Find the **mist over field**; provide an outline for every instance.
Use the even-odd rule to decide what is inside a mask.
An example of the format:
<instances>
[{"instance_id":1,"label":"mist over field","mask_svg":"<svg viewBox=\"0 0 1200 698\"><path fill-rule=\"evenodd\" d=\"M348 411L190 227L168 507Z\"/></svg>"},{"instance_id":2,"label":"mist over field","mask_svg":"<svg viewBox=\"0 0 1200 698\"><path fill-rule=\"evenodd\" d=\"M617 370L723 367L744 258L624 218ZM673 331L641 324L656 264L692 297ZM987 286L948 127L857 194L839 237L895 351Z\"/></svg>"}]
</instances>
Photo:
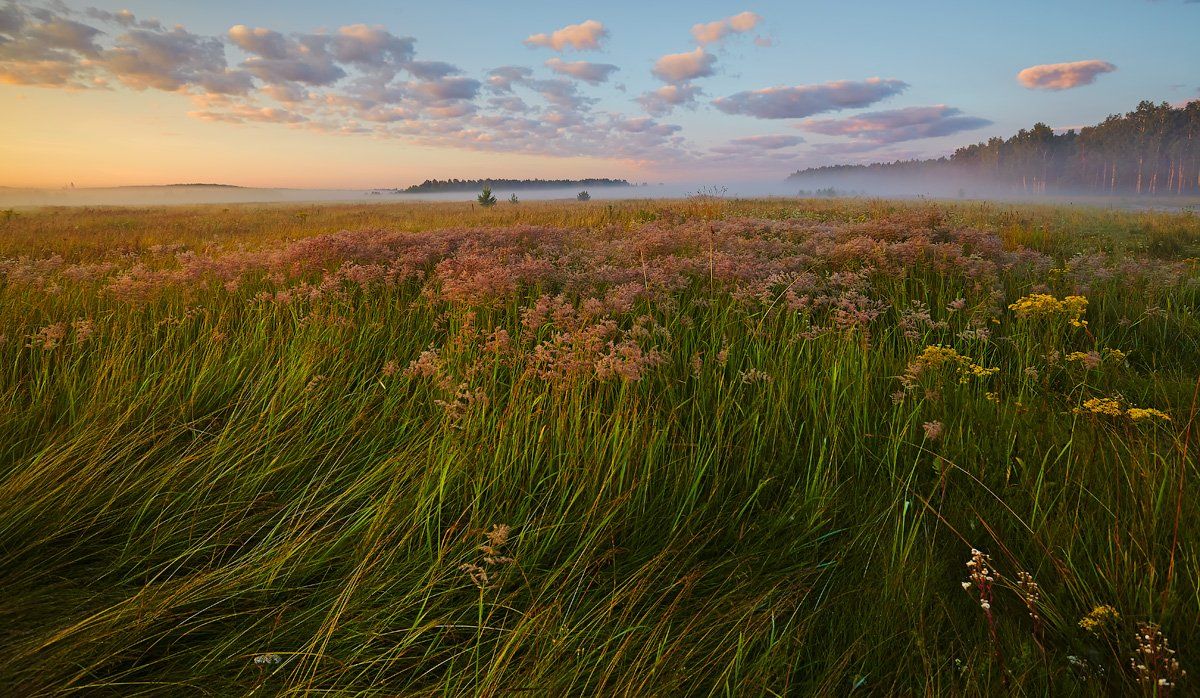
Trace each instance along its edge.
<instances>
[{"instance_id":1,"label":"mist over field","mask_svg":"<svg viewBox=\"0 0 1200 698\"><path fill-rule=\"evenodd\" d=\"M1194 210L1200 203L1200 196L1180 198L1139 198L1126 195L1105 196L1085 191L1060 193L1054 196L1029 194L1013 187L983 182L972 183L961 178L866 174L835 174L816 176L795 182L786 180L735 182L720 185L707 182L656 184L622 187L600 187L587 190L594 201L681 199L718 195L727 198L832 198L836 197L957 199L1039 203L1079 203L1085 205L1131 209ZM0 188L0 210L50 206L82 207L95 206L161 206L218 204L357 203L387 204L409 202L473 202L476 195L460 192L442 192L410 194L363 189L279 189L174 185L170 186L58 189L30 189ZM514 193L523 201L574 201L580 189L496 189L493 193L504 207Z\"/></svg>"}]
</instances>

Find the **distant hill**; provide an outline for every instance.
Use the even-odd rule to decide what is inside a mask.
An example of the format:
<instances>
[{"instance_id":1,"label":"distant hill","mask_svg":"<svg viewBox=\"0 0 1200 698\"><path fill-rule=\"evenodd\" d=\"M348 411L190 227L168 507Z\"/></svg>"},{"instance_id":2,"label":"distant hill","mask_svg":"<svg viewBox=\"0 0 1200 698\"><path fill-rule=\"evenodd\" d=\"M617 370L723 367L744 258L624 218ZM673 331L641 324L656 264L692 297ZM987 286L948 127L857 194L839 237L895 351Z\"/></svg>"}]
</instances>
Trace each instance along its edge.
<instances>
[{"instance_id":1,"label":"distant hill","mask_svg":"<svg viewBox=\"0 0 1200 698\"><path fill-rule=\"evenodd\" d=\"M575 180L511 179L474 179L468 180L452 179L446 180L428 179L417 185L413 185L401 190L384 190L404 193L423 193L473 191L478 191L487 186L495 190L520 190L574 188L624 187L633 186L625 179L592 178Z\"/></svg>"},{"instance_id":2,"label":"distant hill","mask_svg":"<svg viewBox=\"0 0 1200 698\"><path fill-rule=\"evenodd\" d=\"M1143 101L1128 114L1110 116L1099 124L1059 134L1042 122L1007 139L997 138L960 148L947 158L854 165L837 165L800 170L787 177L791 182L852 189L899 180L953 186L1000 188L1004 192L1022 194L1074 193L1196 196L1200 191L1200 99L1180 107Z\"/></svg>"}]
</instances>

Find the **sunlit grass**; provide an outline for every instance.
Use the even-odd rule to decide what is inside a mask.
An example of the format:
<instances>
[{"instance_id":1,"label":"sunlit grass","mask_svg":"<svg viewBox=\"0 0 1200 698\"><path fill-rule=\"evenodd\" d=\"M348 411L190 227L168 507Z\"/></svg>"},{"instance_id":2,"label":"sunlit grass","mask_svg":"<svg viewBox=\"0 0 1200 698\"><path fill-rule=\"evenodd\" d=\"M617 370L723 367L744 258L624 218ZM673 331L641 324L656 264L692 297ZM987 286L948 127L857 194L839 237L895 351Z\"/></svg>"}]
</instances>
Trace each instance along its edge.
<instances>
[{"instance_id":1,"label":"sunlit grass","mask_svg":"<svg viewBox=\"0 0 1200 698\"><path fill-rule=\"evenodd\" d=\"M948 695L1130 693L1138 687L1139 624L1156 623L1185 670L1200 666L1196 398L1200 366L1200 221L1193 215L990 204L696 199L681 201L347 206L231 207L27 211L0 224L0 436L0 682L19 694L509 694ZM974 548L1000 577L965 587ZM1164 664L1153 674L1192 690Z\"/></svg>"}]
</instances>

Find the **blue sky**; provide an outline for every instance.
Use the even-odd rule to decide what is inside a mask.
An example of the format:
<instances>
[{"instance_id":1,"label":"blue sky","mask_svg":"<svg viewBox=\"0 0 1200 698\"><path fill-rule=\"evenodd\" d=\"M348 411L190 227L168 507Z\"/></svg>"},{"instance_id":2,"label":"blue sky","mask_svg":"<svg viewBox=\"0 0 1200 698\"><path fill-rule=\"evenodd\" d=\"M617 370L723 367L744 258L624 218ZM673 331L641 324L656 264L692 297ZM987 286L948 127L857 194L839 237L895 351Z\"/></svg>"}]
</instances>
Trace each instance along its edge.
<instances>
[{"instance_id":1,"label":"blue sky","mask_svg":"<svg viewBox=\"0 0 1200 698\"><path fill-rule=\"evenodd\" d=\"M959 145L1013 132L1040 120L1058 128L1087 124L1134 107L1140 99L1178 103L1200 97L1200 2L1136 0L978 3L944 2L569 3L393 2L137 2L41 2L0 0L11 16L7 38L0 23L0 91L18 137L29 136L11 155L34 159L59 112L113 114L113 123L153 114L160 132L217 150L236 143L226 159L210 156L204 167L237 162L237 151L261 160L273 146L312 151L310 186L363 185L332 170L329 139L357 140L344 150L381 153L400 166L399 178L476 175L453 167L484 168L489 176L628 176L634 179L682 179L704 170L770 179L806 165L946 154ZM329 48L328 76L298 83L283 62L341 32L364 43L384 37L409 51L354 60ZM527 45L526 38L588 22L595 45ZM211 59L185 54L205 40L219 44L222 86L214 89ZM648 106L637 98L663 88L693 96L677 105ZM81 133L78 162L64 162L73 176L87 167L88 131L63 125L58 133ZM693 25L725 20L724 36L699 44ZM589 82L548 68L551 59L582 73L600 67L604 76ZM662 57L698 50L699 62L674 63L653 73ZM514 85L498 86L493 70L529 69ZM408 70L413 62L443 62L442 75L418 75ZM294 184L302 155L292 153L278 179ZM115 139L141 143L126 158L153 146L113 125ZM66 23L94 28L94 36L49 31ZM271 170L256 160L253 184L268 184ZM141 176L185 177L185 156L172 171ZM153 53L157 38L173 42L164 54ZM45 71L47 47L62 64ZM383 162L371 161L371 178L387 172ZM18 184L19 174L5 171L0 180ZM1018 72L1039 67L1020 82Z\"/></svg>"}]
</instances>

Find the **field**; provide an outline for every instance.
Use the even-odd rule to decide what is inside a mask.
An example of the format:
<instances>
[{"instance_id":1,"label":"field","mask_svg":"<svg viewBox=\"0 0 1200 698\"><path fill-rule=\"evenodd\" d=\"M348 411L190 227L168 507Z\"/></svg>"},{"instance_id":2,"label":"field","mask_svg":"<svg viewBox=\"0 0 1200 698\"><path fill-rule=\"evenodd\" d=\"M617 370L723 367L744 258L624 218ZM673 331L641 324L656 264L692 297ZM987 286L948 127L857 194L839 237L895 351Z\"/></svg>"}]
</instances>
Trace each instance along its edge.
<instances>
[{"instance_id":1,"label":"field","mask_svg":"<svg viewBox=\"0 0 1200 698\"><path fill-rule=\"evenodd\" d=\"M1200 400L1200 216L997 204L696 197L672 202L445 204L40 210L0 213L0 682L11 695L1128 695L1185 695L1197 690L1200 668Z\"/></svg>"}]
</instances>

